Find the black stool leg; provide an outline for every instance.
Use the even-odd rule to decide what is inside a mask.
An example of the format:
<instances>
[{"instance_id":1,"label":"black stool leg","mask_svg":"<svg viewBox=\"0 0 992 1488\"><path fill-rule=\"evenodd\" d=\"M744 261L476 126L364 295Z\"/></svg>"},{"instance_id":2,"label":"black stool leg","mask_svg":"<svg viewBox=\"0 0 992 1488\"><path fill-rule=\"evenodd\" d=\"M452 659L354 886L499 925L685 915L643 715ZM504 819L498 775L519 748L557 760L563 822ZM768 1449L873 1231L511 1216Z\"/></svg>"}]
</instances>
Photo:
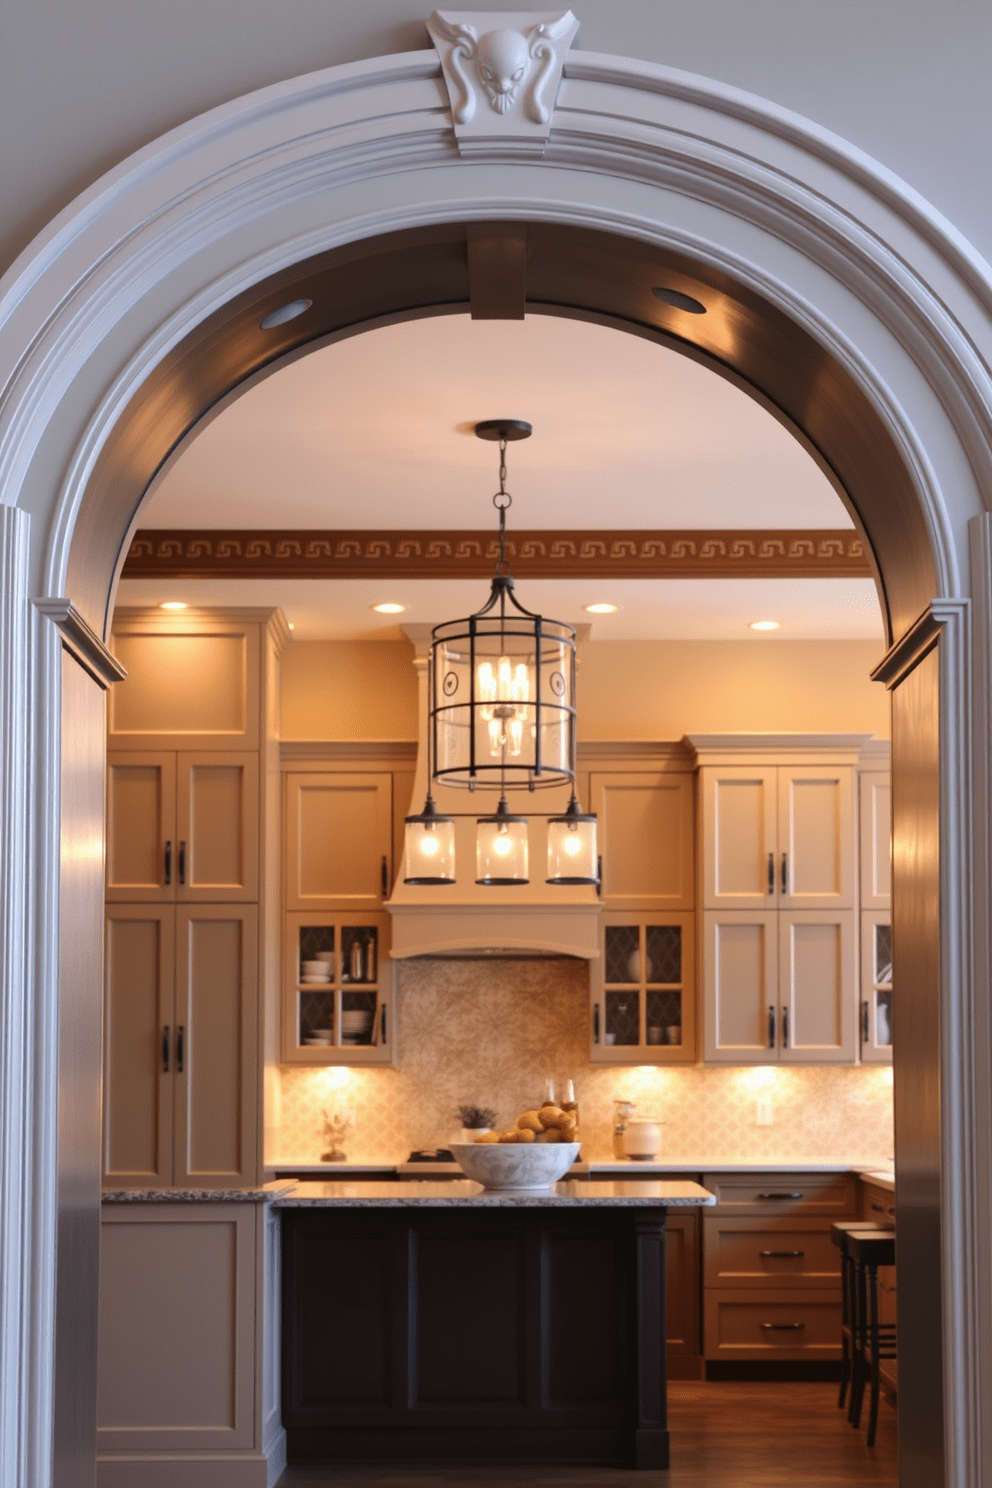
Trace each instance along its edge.
<instances>
[{"instance_id":1,"label":"black stool leg","mask_svg":"<svg viewBox=\"0 0 992 1488\"><path fill-rule=\"evenodd\" d=\"M851 1263L846 1250L842 1250L842 1350L840 1387L838 1401L838 1408L844 1408L848 1385L851 1381L852 1369L851 1329L852 1325L851 1310Z\"/></svg>"},{"instance_id":2,"label":"black stool leg","mask_svg":"<svg viewBox=\"0 0 992 1488\"><path fill-rule=\"evenodd\" d=\"M879 1356L880 1349L878 1311L877 1267L870 1263L868 1267L869 1314L868 1337L868 1346L870 1353L870 1369L871 1387L869 1416L867 1434L867 1446L874 1446L877 1423L880 1379Z\"/></svg>"},{"instance_id":3,"label":"black stool leg","mask_svg":"<svg viewBox=\"0 0 992 1488\"><path fill-rule=\"evenodd\" d=\"M848 1418L853 1427L859 1428L864 1390L866 1317L867 1305L865 1286L864 1268L858 1260L853 1260L854 1282L853 1292L854 1310L852 1328L852 1373L851 1396Z\"/></svg>"}]
</instances>

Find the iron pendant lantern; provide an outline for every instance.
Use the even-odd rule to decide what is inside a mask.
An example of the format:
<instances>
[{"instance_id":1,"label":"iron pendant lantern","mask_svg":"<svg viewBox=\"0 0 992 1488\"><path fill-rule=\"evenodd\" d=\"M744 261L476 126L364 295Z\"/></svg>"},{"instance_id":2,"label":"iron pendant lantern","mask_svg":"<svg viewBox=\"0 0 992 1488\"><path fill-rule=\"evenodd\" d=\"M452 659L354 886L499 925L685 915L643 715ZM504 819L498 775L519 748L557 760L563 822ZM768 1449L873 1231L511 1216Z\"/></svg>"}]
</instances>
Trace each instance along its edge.
<instances>
[{"instance_id":1,"label":"iron pendant lantern","mask_svg":"<svg viewBox=\"0 0 992 1488\"><path fill-rule=\"evenodd\" d=\"M597 848L597 820L594 814L582 813L574 793L563 816L549 818L547 848L547 883L557 885L597 885L599 881L599 864Z\"/></svg>"}]
</instances>

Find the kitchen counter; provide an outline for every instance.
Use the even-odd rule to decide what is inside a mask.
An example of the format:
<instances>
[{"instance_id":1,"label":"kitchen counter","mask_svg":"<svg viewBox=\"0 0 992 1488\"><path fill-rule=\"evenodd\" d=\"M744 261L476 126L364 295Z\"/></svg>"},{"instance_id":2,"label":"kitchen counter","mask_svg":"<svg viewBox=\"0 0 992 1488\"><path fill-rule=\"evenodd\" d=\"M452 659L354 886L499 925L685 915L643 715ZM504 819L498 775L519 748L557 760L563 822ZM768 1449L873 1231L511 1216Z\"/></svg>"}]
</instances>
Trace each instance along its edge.
<instances>
[{"instance_id":1,"label":"kitchen counter","mask_svg":"<svg viewBox=\"0 0 992 1488\"><path fill-rule=\"evenodd\" d=\"M148 1189L104 1190L101 1194L101 1203L106 1204L181 1203L218 1203L222 1202L255 1203L270 1201L291 1190L293 1182L276 1180L259 1188L241 1189Z\"/></svg>"},{"instance_id":2,"label":"kitchen counter","mask_svg":"<svg viewBox=\"0 0 992 1488\"><path fill-rule=\"evenodd\" d=\"M821 1159L801 1159L790 1161L757 1160L745 1162L732 1159L706 1158L693 1160L658 1160L645 1162L623 1159L576 1162L568 1172L571 1177L629 1177L639 1179L644 1176L714 1172L747 1174L754 1173L854 1172L860 1174L884 1173L892 1182L892 1167L877 1161ZM462 1171L455 1162L401 1162L392 1166L358 1162L331 1164L318 1162L308 1164L272 1163L269 1170L282 1176L300 1179L320 1177L342 1182L353 1176L420 1178L455 1176Z\"/></svg>"},{"instance_id":3,"label":"kitchen counter","mask_svg":"<svg viewBox=\"0 0 992 1488\"><path fill-rule=\"evenodd\" d=\"M567 1180L556 1183L548 1190L488 1190L465 1178L438 1182L409 1180L402 1181L356 1182L300 1182L273 1200L274 1208L381 1208L385 1207L482 1208L546 1207L557 1208L682 1208L711 1206L716 1198L696 1182L647 1180L596 1182Z\"/></svg>"}]
</instances>

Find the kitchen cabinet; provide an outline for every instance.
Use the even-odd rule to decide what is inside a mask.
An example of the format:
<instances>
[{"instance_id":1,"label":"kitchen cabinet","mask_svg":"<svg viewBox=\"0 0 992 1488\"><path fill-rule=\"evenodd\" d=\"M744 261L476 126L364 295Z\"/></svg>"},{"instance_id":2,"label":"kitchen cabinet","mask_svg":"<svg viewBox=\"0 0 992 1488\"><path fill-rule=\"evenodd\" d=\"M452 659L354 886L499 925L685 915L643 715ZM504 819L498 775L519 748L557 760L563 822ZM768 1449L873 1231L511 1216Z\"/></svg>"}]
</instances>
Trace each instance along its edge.
<instances>
[{"instance_id":1,"label":"kitchen cabinet","mask_svg":"<svg viewBox=\"0 0 992 1488\"><path fill-rule=\"evenodd\" d=\"M112 751L107 759L107 820L106 899L136 902L252 901L258 900L258 759L255 753Z\"/></svg>"},{"instance_id":2,"label":"kitchen cabinet","mask_svg":"<svg viewBox=\"0 0 992 1488\"><path fill-rule=\"evenodd\" d=\"M893 997L891 919L891 793L889 772L867 769L860 777L861 987L860 1024L859 1028L861 1061L868 1063L892 1063Z\"/></svg>"},{"instance_id":3,"label":"kitchen cabinet","mask_svg":"<svg viewBox=\"0 0 992 1488\"><path fill-rule=\"evenodd\" d=\"M389 1064L394 1059L395 1037L392 994L393 972L389 951L389 918L386 913L359 915L331 915L310 911L285 915L284 952L283 1061L294 1064Z\"/></svg>"},{"instance_id":4,"label":"kitchen cabinet","mask_svg":"<svg viewBox=\"0 0 992 1488\"><path fill-rule=\"evenodd\" d=\"M590 1062L609 1064L692 1063L696 1059L695 980L695 922L693 913L646 915L605 911L600 919L601 955L589 968L592 1003Z\"/></svg>"},{"instance_id":5,"label":"kitchen cabinet","mask_svg":"<svg viewBox=\"0 0 992 1488\"><path fill-rule=\"evenodd\" d=\"M692 775L683 771L592 771L589 778L591 809L597 815L602 866L601 896L605 908L643 911L652 914L693 909L695 900L694 869L694 788Z\"/></svg>"},{"instance_id":6,"label":"kitchen cabinet","mask_svg":"<svg viewBox=\"0 0 992 1488\"><path fill-rule=\"evenodd\" d=\"M666 1281L666 1346L668 1375L670 1379L700 1379L702 1354L700 1330L700 1218L698 1212L678 1214L669 1209L665 1225Z\"/></svg>"},{"instance_id":7,"label":"kitchen cabinet","mask_svg":"<svg viewBox=\"0 0 992 1488\"><path fill-rule=\"evenodd\" d=\"M105 955L103 1175L105 1187L122 1189L151 1187L230 1188L250 1185L255 1179L257 1130L258 914L253 905L201 905L111 904L107 906Z\"/></svg>"},{"instance_id":8,"label":"kitchen cabinet","mask_svg":"<svg viewBox=\"0 0 992 1488\"><path fill-rule=\"evenodd\" d=\"M284 901L285 910L338 910L364 912L378 910L387 899L392 880L392 775L387 772L326 770L285 774Z\"/></svg>"},{"instance_id":9,"label":"kitchen cabinet","mask_svg":"<svg viewBox=\"0 0 992 1488\"><path fill-rule=\"evenodd\" d=\"M773 1173L761 1174L704 1174L702 1183L717 1195L718 1205L703 1214L703 1293L704 1347L706 1362L835 1360L840 1357L841 1297L840 1253L830 1241L833 1220L853 1216L857 1203L854 1178L849 1174Z\"/></svg>"}]
</instances>

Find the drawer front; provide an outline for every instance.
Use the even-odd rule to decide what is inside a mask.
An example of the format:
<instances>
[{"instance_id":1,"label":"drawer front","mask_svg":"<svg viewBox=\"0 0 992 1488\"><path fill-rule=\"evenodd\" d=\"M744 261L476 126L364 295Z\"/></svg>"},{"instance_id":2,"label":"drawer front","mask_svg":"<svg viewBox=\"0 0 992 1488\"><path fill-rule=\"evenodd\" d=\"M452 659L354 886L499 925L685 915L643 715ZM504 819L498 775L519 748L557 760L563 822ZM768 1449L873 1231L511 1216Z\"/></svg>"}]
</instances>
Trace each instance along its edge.
<instances>
[{"instance_id":1,"label":"drawer front","mask_svg":"<svg viewBox=\"0 0 992 1488\"><path fill-rule=\"evenodd\" d=\"M778 1289L814 1288L839 1290L841 1275L841 1252L832 1243L829 1221L784 1221L731 1218L721 1214L704 1218L704 1274L706 1287Z\"/></svg>"},{"instance_id":2,"label":"drawer front","mask_svg":"<svg viewBox=\"0 0 992 1488\"><path fill-rule=\"evenodd\" d=\"M777 1358L790 1360L813 1359L833 1360L840 1357L841 1303L830 1294L815 1295L807 1291L770 1291L762 1296L754 1291L708 1290L705 1294L704 1312L705 1354L707 1359L751 1360Z\"/></svg>"},{"instance_id":3,"label":"drawer front","mask_svg":"<svg viewBox=\"0 0 992 1488\"><path fill-rule=\"evenodd\" d=\"M873 1221L881 1227L891 1227L895 1225L895 1194L887 1189L862 1181L861 1190L860 1217L865 1220Z\"/></svg>"},{"instance_id":4,"label":"drawer front","mask_svg":"<svg viewBox=\"0 0 992 1488\"><path fill-rule=\"evenodd\" d=\"M702 1184L716 1195L721 1212L734 1215L775 1216L828 1216L832 1219L855 1214L857 1206L856 1178L850 1173L782 1173L747 1175L708 1173L703 1176Z\"/></svg>"}]
</instances>

